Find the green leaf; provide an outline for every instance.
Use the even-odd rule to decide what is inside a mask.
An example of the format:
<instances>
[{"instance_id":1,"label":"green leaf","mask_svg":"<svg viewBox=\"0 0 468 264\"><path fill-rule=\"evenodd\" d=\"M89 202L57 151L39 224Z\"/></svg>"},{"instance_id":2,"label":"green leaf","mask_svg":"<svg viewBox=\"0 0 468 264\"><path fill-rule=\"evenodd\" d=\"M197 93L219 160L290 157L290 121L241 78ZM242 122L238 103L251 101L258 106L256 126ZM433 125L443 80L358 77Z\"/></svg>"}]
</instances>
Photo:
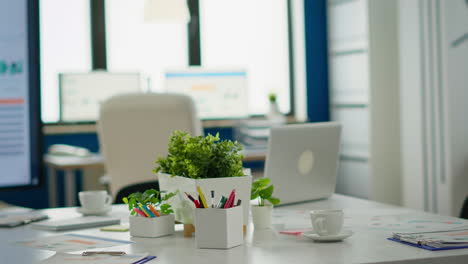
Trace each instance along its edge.
<instances>
[{"instance_id":1,"label":"green leaf","mask_svg":"<svg viewBox=\"0 0 468 264\"><path fill-rule=\"evenodd\" d=\"M163 215L167 215L172 213L175 212L171 209L171 205L167 204L163 204L160 206L160 210Z\"/></svg>"},{"instance_id":2,"label":"green leaf","mask_svg":"<svg viewBox=\"0 0 468 264\"><path fill-rule=\"evenodd\" d=\"M252 183L252 188L259 189L259 188L263 189L263 188L267 187L270 182L270 179L268 178L261 178Z\"/></svg>"},{"instance_id":3,"label":"green leaf","mask_svg":"<svg viewBox=\"0 0 468 264\"><path fill-rule=\"evenodd\" d=\"M128 204L128 198L127 197L123 197L122 200L125 204Z\"/></svg>"},{"instance_id":4,"label":"green leaf","mask_svg":"<svg viewBox=\"0 0 468 264\"><path fill-rule=\"evenodd\" d=\"M259 191L259 194L262 199L267 199L271 197L273 193L274 189L274 187L275 186L271 185L270 186L266 188Z\"/></svg>"},{"instance_id":5,"label":"green leaf","mask_svg":"<svg viewBox=\"0 0 468 264\"><path fill-rule=\"evenodd\" d=\"M257 190L253 190L251 193L251 198L249 199L253 200L258 198L259 196L259 191Z\"/></svg>"},{"instance_id":6,"label":"green leaf","mask_svg":"<svg viewBox=\"0 0 468 264\"><path fill-rule=\"evenodd\" d=\"M274 205L278 205L280 203L280 199L279 198L271 197L267 199L270 203Z\"/></svg>"}]
</instances>

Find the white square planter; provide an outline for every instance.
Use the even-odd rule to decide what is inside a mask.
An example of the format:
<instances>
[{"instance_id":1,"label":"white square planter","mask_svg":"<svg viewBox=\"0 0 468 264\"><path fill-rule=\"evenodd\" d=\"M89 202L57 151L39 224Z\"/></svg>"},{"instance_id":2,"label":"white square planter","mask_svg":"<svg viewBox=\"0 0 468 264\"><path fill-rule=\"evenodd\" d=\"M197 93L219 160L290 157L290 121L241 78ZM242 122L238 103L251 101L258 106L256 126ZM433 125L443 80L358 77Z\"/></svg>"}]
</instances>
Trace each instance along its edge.
<instances>
[{"instance_id":1,"label":"white square planter","mask_svg":"<svg viewBox=\"0 0 468 264\"><path fill-rule=\"evenodd\" d=\"M242 208L238 206L227 209L213 208L199 208L195 209L195 240L198 248L227 249L243 244L243 229Z\"/></svg>"},{"instance_id":2,"label":"white square planter","mask_svg":"<svg viewBox=\"0 0 468 264\"><path fill-rule=\"evenodd\" d=\"M158 237L163 236L170 235L174 233L175 220L174 215L165 215L158 217L152 217L154 218L149 217L135 216L131 215L129 218L129 222L130 226L129 227L131 236L140 237Z\"/></svg>"},{"instance_id":3,"label":"white square planter","mask_svg":"<svg viewBox=\"0 0 468 264\"><path fill-rule=\"evenodd\" d=\"M194 207L193 203L188 200L184 193L185 192L191 194L195 199L198 195L196 187L200 186L207 199L208 204L211 204L210 190L215 190L215 201L218 202L221 196L229 196L232 190L236 189L236 202L239 198L243 201L241 203L243 218L243 225L248 225L249 217L252 176L250 175L236 177L214 178L194 179L177 176L171 176L170 174L160 173L158 175L160 190L163 191L174 192L179 190L179 194L169 201L175 211L175 219L185 224L193 223L193 211Z\"/></svg>"}]
</instances>

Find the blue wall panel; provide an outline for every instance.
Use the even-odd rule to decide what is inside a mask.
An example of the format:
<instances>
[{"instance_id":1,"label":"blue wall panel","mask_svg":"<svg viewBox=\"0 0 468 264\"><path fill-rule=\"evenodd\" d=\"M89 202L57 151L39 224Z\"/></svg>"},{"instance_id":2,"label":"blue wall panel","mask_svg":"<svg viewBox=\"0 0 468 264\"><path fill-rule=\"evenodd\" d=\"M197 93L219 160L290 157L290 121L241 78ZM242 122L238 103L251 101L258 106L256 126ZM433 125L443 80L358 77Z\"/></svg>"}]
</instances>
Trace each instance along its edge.
<instances>
[{"instance_id":1,"label":"blue wall panel","mask_svg":"<svg viewBox=\"0 0 468 264\"><path fill-rule=\"evenodd\" d=\"M330 121L329 87L328 86L328 56L327 31L326 0L304 0L305 24L306 56L307 102L307 113L310 122L321 122Z\"/></svg>"}]
</instances>

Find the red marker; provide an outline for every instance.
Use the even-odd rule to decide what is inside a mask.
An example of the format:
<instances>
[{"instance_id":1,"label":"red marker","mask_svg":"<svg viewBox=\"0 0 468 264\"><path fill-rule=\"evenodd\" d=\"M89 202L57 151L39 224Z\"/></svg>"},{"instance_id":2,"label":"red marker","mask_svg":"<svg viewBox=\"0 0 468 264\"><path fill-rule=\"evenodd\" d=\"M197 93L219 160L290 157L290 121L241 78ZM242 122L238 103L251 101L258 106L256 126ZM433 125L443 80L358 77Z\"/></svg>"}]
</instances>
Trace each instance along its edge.
<instances>
[{"instance_id":1,"label":"red marker","mask_svg":"<svg viewBox=\"0 0 468 264\"><path fill-rule=\"evenodd\" d=\"M235 189L233 189L225 205L224 206L225 209L232 207L233 204L235 199Z\"/></svg>"},{"instance_id":2,"label":"red marker","mask_svg":"<svg viewBox=\"0 0 468 264\"><path fill-rule=\"evenodd\" d=\"M147 217L145 213L142 213L144 212L139 209L135 208L133 210L143 217Z\"/></svg>"}]
</instances>

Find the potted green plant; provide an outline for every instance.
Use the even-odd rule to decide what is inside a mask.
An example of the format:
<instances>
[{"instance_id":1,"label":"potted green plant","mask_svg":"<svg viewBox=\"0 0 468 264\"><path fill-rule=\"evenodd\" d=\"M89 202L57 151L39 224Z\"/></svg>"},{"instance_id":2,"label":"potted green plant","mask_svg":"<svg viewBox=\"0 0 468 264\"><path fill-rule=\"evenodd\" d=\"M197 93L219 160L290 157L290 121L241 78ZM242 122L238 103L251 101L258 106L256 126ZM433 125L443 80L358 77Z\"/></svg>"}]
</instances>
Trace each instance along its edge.
<instances>
[{"instance_id":1,"label":"potted green plant","mask_svg":"<svg viewBox=\"0 0 468 264\"><path fill-rule=\"evenodd\" d=\"M267 118L271 121L273 126L281 125L285 123L286 123L286 117L280 112L278 103L277 102L277 95L274 93L270 93L268 94L269 104L269 110L267 114Z\"/></svg>"},{"instance_id":2,"label":"potted green plant","mask_svg":"<svg viewBox=\"0 0 468 264\"><path fill-rule=\"evenodd\" d=\"M257 205L252 205L252 218L254 225L255 229L262 229L271 227L271 223L272 211L273 206L280 203L280 199L272 196L274 191L274 185L270 184L270 178L260 178L252 183L251 194L251 200L259 201Z\"/></svg>"},{"instance_id":3,"label":"potted green plant","mask_svg":"<svg viewBox=\"0 0 468 264\"><path fill-rule=\"evenodd\" d=\"M168 201L177 194L175 193L167 193L163 195L158 191L154 189L149 189L144 192L136 192L129 195L129 196L122 199L124 203L128 205L128 209L130 212L129 220L130 226L130 235L138 237L158 237L173 234L174 232L174 224L175 220L172 208Z\"/></svg>"},{"instance_id":4,"label":"potted green plant","mask_svg":"<svg viewBox=\"0 0 468 264\"><path fill-rule=\"evenodd\" d=\"M252 180L251 175L245 175L242 162L243 156L241 152L242 147L239 143L228 140L220 140L219 134L214 135L192 137L188 133L180 131L175 131L171 136L168 148L168 155L165 157L159 157L156 162L157 166L154 171L158 176L160 189L165 191L172 192L179 190L179 193L172 202L175 212L176 220L186 224L190 224L194 221L192 212L194 207L183 195L185 191L195 197L198 195L196 187L200 187L204 194L214 201L219 200L222 195L228 195L234 189L236 189L236 198L243 200L242 205L243 209L244 225L247 225L249 216L249 202L251 183ZM213 190L214 197L210 197Z\"/></svg>"}]
</instances>

